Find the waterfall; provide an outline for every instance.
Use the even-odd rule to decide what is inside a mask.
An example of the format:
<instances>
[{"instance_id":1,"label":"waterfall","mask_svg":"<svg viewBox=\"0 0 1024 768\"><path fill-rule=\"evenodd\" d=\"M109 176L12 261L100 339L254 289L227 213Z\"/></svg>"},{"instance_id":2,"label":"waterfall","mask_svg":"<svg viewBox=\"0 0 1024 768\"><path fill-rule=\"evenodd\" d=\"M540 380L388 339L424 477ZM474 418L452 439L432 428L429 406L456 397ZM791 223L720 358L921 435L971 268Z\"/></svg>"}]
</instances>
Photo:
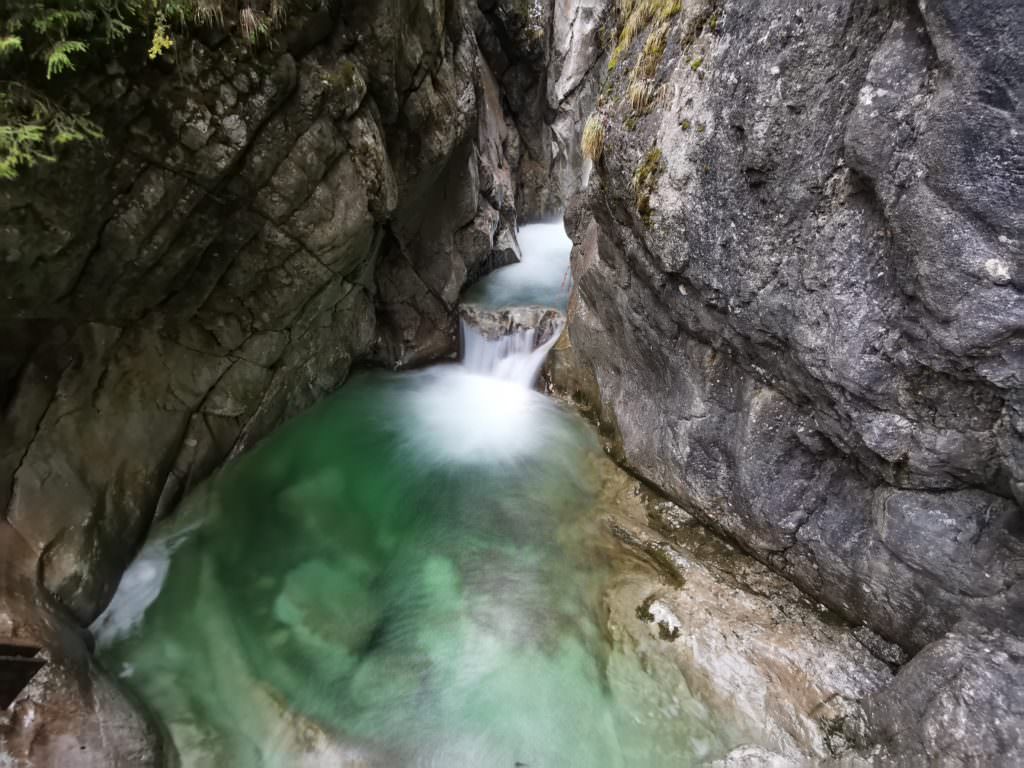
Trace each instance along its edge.
<instances>
[{"instance_id":1,"label":"waterfall","mask_svg":"<svg viewBox=\"0 0 1024 768\"><path fill-rule=\"evenodd\" d=\"M556 342L561 331L562 323L556 327L548 340L539 345L536 344L537 330L533 328L514 331L495 340L490 339L463 319L460 324L463 343L463 355L462 366L470 372L518 384L523 387L532 387L550 350Z\"/></svg>"},{"instance_id":2,"label":"waterfall","mask_svg":"<svg viewBox=\"0 0 1024 768\"><path fill-rule=\"evenodd\" d=\"M548 300L566 286L564 267L526 247L527 265L510 276L546 274L543 280L519 282L521 303L494 308L462 306L461 360L403 373L359 372L337 393L288 423L187 498L175 516L158 524L121 582L110 605L93 627L103 659L157 714L182 764L283 768L336 765L494 766L571 764L599 768L688 766L718 748L717 735L671 662L652 668L643 645L619 642L604 593L610 558L599 444L578 417L533 387L566 322ZM527 232L554 244L562 228L543 225ZM632 592L623 602L625 620L638 620Z\"/></svg>"},{"instance_id":3,"label":"waterfall","mask_svg":"<svg viewBox=\"0 0 1024 768\"><path fill-rule=\"evenodd\" d=\"M148 607L158 598L168 574L173 553L197 527L193 522L178 526L174 522L149 539L123 574L113 598L101 615L89 626L99 648L103 648L136 630ZM131 669L121 670L121 676L130 676Z\"/></svg>"},{"instance_id":4,"label":"waterfall","mask_svg":"<svg viewBox=\"0 0 1024 768\"><path fill-rule=\"evenodd\" d=\"M548 339L537 345L537 328L516 328L496 339L488 338L480 329L462 319L461 328L463 355L460 363L436 366L408 375L409 389L402 418L396 424L402 444L413 453L413 460L427 466L500 464L527 458L558 441L564 427L561 420L552 418L557 407L532 388L547 356L560 335L564 322L555 324ZM166 526L149 540L124 574L112 602L90 627L101 649L136 631L146 612L160 594L170 566L172 554L196 528L196 524L188 523ZM121 675L129 676L132 669L123 669Z\"/></svg>"},{"instance_id":5,"label":"waterfall","mask_svg":"<svg viewBox=\"0 0 1024 768\"><path fill-rule=\"evenodd\" d=\"M463 359L459 364L435 366L420 373L408 402L407 418L404 425L404 443L415 453L417 461L433 464L495 464L527 458L550 438L551 413L557 406L532 388L547 355L559 336L561 324L555 327L551 337L537 347L537 329L514 330L496 339L489 339L478 329L462 321Z\"/></svg>"}]
</instances>

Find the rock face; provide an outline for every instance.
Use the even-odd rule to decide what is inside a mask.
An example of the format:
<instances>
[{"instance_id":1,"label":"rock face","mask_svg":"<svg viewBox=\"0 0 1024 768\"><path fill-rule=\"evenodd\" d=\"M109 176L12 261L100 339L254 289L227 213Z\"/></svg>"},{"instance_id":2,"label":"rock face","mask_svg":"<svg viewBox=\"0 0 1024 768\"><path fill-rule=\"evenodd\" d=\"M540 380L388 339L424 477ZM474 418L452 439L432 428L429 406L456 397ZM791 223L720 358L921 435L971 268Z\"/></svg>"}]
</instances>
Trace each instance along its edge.
<instances>
[{"instance_id":1,"label":"rock face","mask_svg":"<svg viewBox=\"0 0 1024 768\"><path fill-rule=\"evenodd\" d=\"M473 306L463 306L460 310L460 319L473 328L483 337L490 340L496 340L506 336L531 330L535 331L535 341L538 346L543 344L560 332L564 326L565 319L559 311L537 306L517 307L500 310L491 310Z\"/></svg>"},{"instance_id":2,"label":"rock face","mask_svg":"<svg viewBox=\"0 0 1024 768\"><path fill-rule=\"evenodd\" d=\"M402 367L450 353L455 345L454 305L466 280L516 257L517 177L504 102L477 43L473 20L465 4L395 0L391 2L348 2L295 14L274 46L251 50L230 37L212 35L182 43L175 60L128 73L119 63L75 77L78 97L105 128L107 138L0 187L0 465L0 511L36 552L42 583L84 624L99 613L154 516L170 511L180 496L231 454L244 450L283 420L332 391L358 360ZM543 71L547 47L542 38L537 56Z\"/></svg>"},{"instance_id":3,"label":"rock face","mask_svg":"<svg viewBox=\"0 0 1024 768\"><path fill-rule=\"evenodd\" d=\"M591 404L627 466L846 618L866 624L912 653L936 641L965 658L974 632L1024 633L1024 420L1024 168L1021 164L1024 20L1013 0L792 4L727 1L626 5L597 116L604 133L603 150L587 191L570 209L576 294L570 307L568 346L555 365ZM938 710L903 726L923 729L914 747L940 748L939 730L987 711L1007 722L965 747L964 760L989 761L1013 742L999 727L1020 734L1021 717L1011 696L980 684L1008 680L1006 666L965 663L962 677L986 703L950 710L957 695L937 682ZM912 664L884 696L908 702ZM957 642L944 637L955 626L974 626ZM891 744L912 750L907 736Z\"/></svg>"},{"instance_id":4,"label":"rock face","mask_svg":"<svg viewBox=\"0 0 1024 768\"><path fill-rule=\"evenodd\" d=\"M609 20L612 0L476 0L475 29L496 93L506 107L507 123L504 130L510 162L517 178L517 203L520 214L527 219L540 219L563 213L570 197L585 185L591 166L580 152L580 135L584 121L596 103L599 80L593 74L604 56L603 32Z\"/></svg>"},{"instance_id":5,"label":"rock face","mask_svg":"<svg viewBox=\"0 0 1024 768\"><path fill-rule=\"evenodd\" d=\"M658 497L633 479L606 472L600 508L612 510L606 521L617 538L658 566L654 572L623 568L606 596L611 623L676 664L681 669L689 689L736 742L768 748L783 766L810 759L853 758L852 749L866 745L867 719L861 700L892 681L892 672L886 662L872 654L884 649L885 643L863 628L853 629L800 593L792 584L721 539L676 506Z\"/></svg>"},{"instance_id":6,"label":"rock face","mask_svg":"<svg viewBox=\"0 0 1024 768\"><path fill-rule=\"evenodd\" d=\"M92 662L86 634L48 595L41 594L35 575L35 557L30 547L6 521L0 523L0 644L18 643L38 650L35 658L45 662L7 709L0 706L0 764L10 768L56 767L65 768L137 768L170 764L161 750L157 728L143 717L128 697Z\"/></svg>"},{"instance_id":7,"label":"rock face","mask_svg":"<svg viewBox=\"0 0 1024 768\"><path fill-rule=\"evenodd\" d=\"M873 738L901 757L902 765L919 766L942 765L1017 765L1024 761L1024 693L1020 685L1024 669L1024 640L1017 636L964 622L916 656L890 684L867 699L868 722Z\"/></svg>"}]
</instances>

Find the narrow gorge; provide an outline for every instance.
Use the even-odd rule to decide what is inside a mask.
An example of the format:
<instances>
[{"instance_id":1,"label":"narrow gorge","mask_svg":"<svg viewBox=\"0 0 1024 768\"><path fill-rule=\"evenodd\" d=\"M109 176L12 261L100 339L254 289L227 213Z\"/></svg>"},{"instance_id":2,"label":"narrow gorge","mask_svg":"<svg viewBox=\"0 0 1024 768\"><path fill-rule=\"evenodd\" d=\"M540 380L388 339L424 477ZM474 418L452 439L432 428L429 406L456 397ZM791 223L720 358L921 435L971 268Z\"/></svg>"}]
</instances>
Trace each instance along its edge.
<instances>
[{"instance_id":1,"label":"narrow gorge","mask_svg":"<svg viewBox=\"0 0 1024 768\"><path fill-rule=\"evenodd\" d=\"M820 0L342 0L11 3L0 14L0 654L0 766L12 768L243 768L461 766L1013 766L1024 762L1024 16L1017 0Z\"/></svg>"}]
</instances>

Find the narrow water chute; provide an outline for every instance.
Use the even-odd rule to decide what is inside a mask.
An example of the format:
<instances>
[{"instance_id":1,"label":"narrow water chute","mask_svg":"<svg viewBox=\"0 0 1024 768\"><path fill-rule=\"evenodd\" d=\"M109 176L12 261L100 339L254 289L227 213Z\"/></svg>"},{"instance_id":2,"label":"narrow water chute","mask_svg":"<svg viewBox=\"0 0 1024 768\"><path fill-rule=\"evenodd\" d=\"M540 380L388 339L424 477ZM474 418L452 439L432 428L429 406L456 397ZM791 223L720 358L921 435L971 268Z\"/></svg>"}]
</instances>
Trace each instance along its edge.
<instances>
[{"instance_id":1,"label":"narrow water chute","mask_svg":"<svg viewBox=\"0 0 1024 768\"><path fill-rule=\"evenodd\" d=\"M517 330L496 339L487 338L478 328L462 321L463 359L460 364L434 367L420 374L408 402L403 428L405 443L415 453L417 460L429 464L484 464L522 459L551 439L555 406L532 388L546 357L561 331L561 325L556 326L548 339L536 345L537 329Z\"/></svg>"}]
</instances>

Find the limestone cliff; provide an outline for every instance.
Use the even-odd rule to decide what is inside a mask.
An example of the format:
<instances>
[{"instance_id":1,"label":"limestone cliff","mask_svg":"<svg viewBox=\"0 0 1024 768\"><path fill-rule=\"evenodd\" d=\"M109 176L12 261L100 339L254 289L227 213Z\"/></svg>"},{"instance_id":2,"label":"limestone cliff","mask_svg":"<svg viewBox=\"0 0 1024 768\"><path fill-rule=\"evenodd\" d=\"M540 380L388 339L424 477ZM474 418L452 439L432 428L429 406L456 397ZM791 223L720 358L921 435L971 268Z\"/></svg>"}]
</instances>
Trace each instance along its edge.
<instances>
[{"instance_id":1,"label":"limestone cliff","mask_svg":"<svg viewBox=\"0 0 1024 768\"><path fill-rule=\"evenodd\" d=\"M504 106L508 124L508 155L517 175L517 201L520 213L529 220L562 214L571 195L584 186L590 167L580 150L580 134L585 119L597 101L599 82L597 67L603 63L604 34L610 21L611 0L478 0L474 26L488 69L492 75L496 97Z\"/></svg>"},{"instance_id":2,"label":"limestone cliff","mask_svg":"<svg viewBox=\"0 0 1024 768\"><path fill-rule=\"evenodd\" d=\"M573 388L594 402L626 465L851 621L865 623L911 652L929 647L896 682L896 698L873 709L880 737L917 756L989 760L1020 752L1021 701L1005 685L986 690L983 680L1004 682L1022 669L1012 636L1024 633L1024 410L1024 172L1020 141L1024 131L1024 17L1013 0L801 4L739 0L621 3L599 108L590 120L588 143L597 164L587 192L573 207L575 297L570 309ZM963 665L979 642L994 655ZM888 719L898 710L904 713L897 738ZM940 657L945 659L942 675L923 672Z\"/></svg>"}]
</instances>

